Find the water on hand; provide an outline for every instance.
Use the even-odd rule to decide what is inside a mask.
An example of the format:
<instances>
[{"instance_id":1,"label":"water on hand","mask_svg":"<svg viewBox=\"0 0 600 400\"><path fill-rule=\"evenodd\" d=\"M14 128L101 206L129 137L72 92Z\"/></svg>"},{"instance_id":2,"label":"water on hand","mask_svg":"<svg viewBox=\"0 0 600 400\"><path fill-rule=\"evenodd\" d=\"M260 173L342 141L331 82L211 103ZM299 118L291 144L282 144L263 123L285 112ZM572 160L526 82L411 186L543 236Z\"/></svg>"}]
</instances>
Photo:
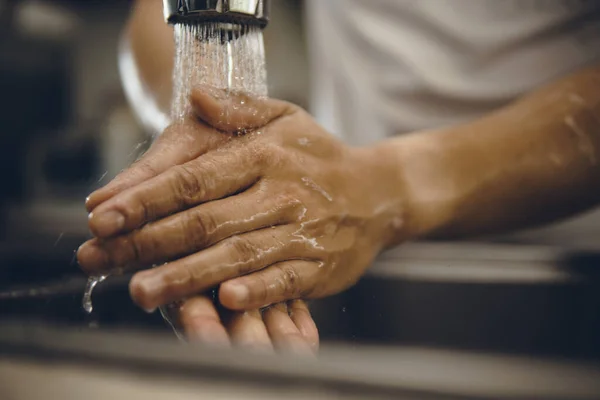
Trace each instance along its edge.
<instances>
[{"instance_id":1,"label":"water on hand","mask_svg":"<svg viewBox=\"0 0 600 400\"><path fill-rule=\"evenodd\" d=\"M209 23L193 24L185 23L175 25L175 59L173 75L173 95L171 117L173 122L181 122L192 112L189 99L193 89L199 85L207 86L217 90L221 101L233 100L235 94L245 94L256 99L265 99L268 93L264 41L262 31L258 26L234 25L219 23ZM178 305L174 304L160 308L161 315L174 330L178 337L182 338L183 334L175 321ZM227 121L229 112L248 106L241 99L237 105L235 101L227 102L224 115L219 116Z\"/></svg>"},{"instance_id":2,"label":"water on hand","mask_svg":"<svg viewBox=\"0 0 600 400\"><path fill-rule=\"evenodd\" d=\"M178 24L174 26L176 50L173 77L173 94L171 116L173 122L182 121L191 111L189 98L193 88L199 85L206 85L223 92L221 97L225 102L230 94L244 93L259 99L267 96L267 84L265 54L262 30L258 26L237 25L207 22L199 24ZM105 280L108 276L93 276L88 279L83 298L82 305L85 311L90 314L93 310L92 293L95 287ZM167 322L178 332L172 317L175 306L161 308L161 313ZM232 109L244 105L240 104L231 104ZM220 117L227 118L227 114Z\"/></svg>"},{"instance_id":3,"label":"water on hand","mask_svg":"<svg viewBox=\"0 0 600 400\"><path fill-rule=\"evenodd\" d=\"M89 277L85 288L83 297L82 302L82 306L86 313L91 314L93 310L92 295L94 288L100 283L106 280L107 276L92 276Z\"/></svg>"},{"instance_id":4,"label":"water on hand","mask_svg":"<svg viewBox=\"0 0 600 400\"><path fill-rule=\"evenodd\" d=\"M263 31L257 26L215 23L186 24L175 25L175 41L176 47L173 80L174 90L172 105L172 118L175 122L183 120L191 111L189 97L194 87L200 85L212 87L223 92L223 101L227 101L227 95L235 93L243 93L259 99L266 97L268 93ZM232 108L242 105L231 104Z\"/></svg>"}]
</instances>

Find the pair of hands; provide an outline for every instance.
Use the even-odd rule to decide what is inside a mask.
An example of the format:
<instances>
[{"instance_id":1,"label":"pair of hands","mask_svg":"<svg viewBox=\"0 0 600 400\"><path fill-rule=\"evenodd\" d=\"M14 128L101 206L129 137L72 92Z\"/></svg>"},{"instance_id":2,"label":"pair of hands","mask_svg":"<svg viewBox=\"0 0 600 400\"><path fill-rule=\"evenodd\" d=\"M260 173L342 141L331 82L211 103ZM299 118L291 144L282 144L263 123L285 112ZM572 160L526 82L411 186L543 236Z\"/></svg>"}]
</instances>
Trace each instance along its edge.
<instances>
[{"instance_id":1,"label":"pair of hands","mask_svg":"<svg viewBox=\"0 0 600 400\"><path fill-rule=\"evenodd\" d=\"M347 147L326 132L304 111L288 103L270 99L254 99L242 95L226 98L211 88L200 88L190 97L196 116L168 128L141 159L106 186L92 194L87 201L90 228L95 238L83 245L78 252L79 263L86 272L96 275L141 269L130 282L132 299L143 309L151 311L163 305L185 299L184 308L194 309L205 300L197 295L219 285L219 301L228 309L237 311L254 310L241 319L258 318L260 308L294 299L323 297L342 291L356 282L382 248L403 227L402 210L397 201L396 188L388 184L396 177L378 163L378 149L355 149ZM315 342L311 328L288 315L287 325L293 324L308 342ZM201 323L184 322L192 319L181 318L185 325L193 327L189 333L202 331ZM268 333L275 332L268 316L277 306L262 316ZM307 311L302 302L295 305Z\"/></svg>"},{"instance_id":2,"label":"pair of hands","mask_svg":"<svg viewBox=\"0 0 600 400\"><path fill-rule=\"evenodd\" d=\"M317 353L319 344L319 337L317 328L305 303L300 300L277 304L264 310L255 310L247 312L219 312L215 306L210 296L193 296L184 302L177 310L177 321L184 331L188 339L193 341L221 347L235 346L262 351L270 351L277 350L301 355Z\"/></svg>"}]
</instances>

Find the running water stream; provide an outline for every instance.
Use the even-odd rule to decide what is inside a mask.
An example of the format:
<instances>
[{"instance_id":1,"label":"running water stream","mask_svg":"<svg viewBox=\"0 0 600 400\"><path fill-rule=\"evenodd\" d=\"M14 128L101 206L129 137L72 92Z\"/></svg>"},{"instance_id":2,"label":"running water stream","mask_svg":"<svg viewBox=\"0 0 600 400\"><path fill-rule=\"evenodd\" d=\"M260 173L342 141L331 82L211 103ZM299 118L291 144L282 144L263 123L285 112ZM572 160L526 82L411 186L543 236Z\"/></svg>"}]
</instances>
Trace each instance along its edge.
<instances>
[{"instance_id":1,"label":"running water stream","mask_svg":"<svg viewBox=\"0 0 600 400\"><path fill-rule=\"evenodd\" d=\"M222 90L225 94L238 93L245 93L259 98L267 96L267 86L264 43L262 31L258 26L224 24L218 23L205 23L201 24L175 24L175 43L176 49L173 79L174 91L171 114L174 121L181 121L190 111L189 97L193 88L202 85Z\"/></svg>"},{"instance_id":2,"label":"running water stream","mask_svg":"<svg viewBox=\"0 0 600 400\"><path fill-rule=\"evenodd\" d=\"M183 23L174 25L175 49L175 58L173 74L173 94L171 112L171 122L179 122L192 112L189 100L192 90L200 85L212 88L218 91L221 100L227 102L232 94L243 93L257 99L265 98L268 94L266 66L263 34L260 27L251 25L213 23L206 22L198 24ZM84 310L88 313L93 312L92 293L97 285L105 280L108 276L93 276L88 279L82 303ZM180 338L184 337L177 328L174 313L178 308L177 303L159 308L162 316ZM227 119L230 110L236 110L246 105L231 101L225 109L225 114L219 117Z\"/></svg>"}]
</instances>

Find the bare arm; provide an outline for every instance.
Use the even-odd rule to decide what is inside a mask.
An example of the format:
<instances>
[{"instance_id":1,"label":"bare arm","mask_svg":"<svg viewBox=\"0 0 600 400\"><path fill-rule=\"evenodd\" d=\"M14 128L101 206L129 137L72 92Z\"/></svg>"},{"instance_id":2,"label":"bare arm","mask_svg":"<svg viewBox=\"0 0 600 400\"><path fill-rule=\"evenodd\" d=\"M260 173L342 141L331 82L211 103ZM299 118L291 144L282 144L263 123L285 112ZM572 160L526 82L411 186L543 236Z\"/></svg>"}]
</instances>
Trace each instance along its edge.
<instances>
[{"instance_id":1,"label":"bare arm","mask_svg":"<svg viewBox=\"0 0 600 400\"><path fill-rule=\"evenodd\" d=\"M600 201L600 65L582 71L535 91L505 108L467 124L441 130L402 136L365 148L351 148L336 140L299 107L272 99L239 98L224 102L210 90L196 89L191 98L196 117L167 129L140 161L89 198L90 228L97 238L83 245L79 252L79 263L90 273L98 274L115 269L139 269L171 259L166 265L139 272L130 283L133 299L146 310L199 293L220 284L220 303L233 310L248 310L291 299L324 297L354 285L383 248L417 237L457 237L504 231L548 222L589 208ZM140 23L141 38L135 39L134 27L131 36L140 63L162 58L158 45L147 60L146 45L155 45L144 32L153 24ZM156 66L143 73L147 82L158 82L168 68ZM261 134L236 137L241 127L260 129ZM233 110L227 106L236 102L246 105Z\"/></svg>"},{"instance_id":2,"label":"bare arm","mask_svg":"<svg viewBox=\"0 0 600 400\"><path fill-rule=\"evenodd\" d=\"M414 212L411 222L417 235L451 237L510 230L548 222L589 208L600 200L600 67L596 66L547 86L501 110L471 123L438 132L419 133L390 140L379 145L390 167L402 171L402 181L409 186L408 192ZM138 0L127 29L135 57L138 62L143 81L155 92L166 109L170 100L173 45L171 28L162 22L161 0Z\"/></svg>"},{"instance_id":3,"label":"bare arm","mask_svg":"<svg viewBox=\"0 0 600 400\"><path fill-rule=\"evenodd\" d=\"M172 28L164 22L162 12L162 0L136 0L129 20L125 30L125 37L129 42L130 50L137 65L141 81L156 98L159 108L164 111L169 109L171 100L172 86L172 74L174 54L174 44Z\"/></svg>"},{"instance_id":4,"label":"bare arm","mask_svg":"<svg viewBox=\"0 0 600 400\"><path fill-rule=\"evenodd\" d=\"M511 230L544 223L582 211L600 202L600 66L595 66L542 88L507 107L468 124L437 132L419 133L391 140L379 146L391 168L401 171L403 184L407 186L412 212L411 226L417 236L455 237Z\"/></svg>"}]
</instances>

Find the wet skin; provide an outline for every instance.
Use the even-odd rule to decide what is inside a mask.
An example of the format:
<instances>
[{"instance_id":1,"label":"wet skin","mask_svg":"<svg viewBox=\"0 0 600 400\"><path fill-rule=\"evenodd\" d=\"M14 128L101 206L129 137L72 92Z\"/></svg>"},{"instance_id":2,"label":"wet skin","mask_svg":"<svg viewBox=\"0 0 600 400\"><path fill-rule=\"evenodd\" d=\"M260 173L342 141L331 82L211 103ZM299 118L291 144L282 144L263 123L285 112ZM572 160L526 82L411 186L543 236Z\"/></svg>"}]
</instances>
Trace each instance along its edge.
<instances>
[{"instance_id":1,"label":"wet skin","mask_svg":"<svg viewBox=\"0 0 600 400\"><path fill-rule=\"evenodd\" d=\"M382 248L422 236L455 238L529 227L580 212L600 203L600 90L600 67L596 66L552 83L494 113L462 125L390 139L372 147L356 149L344 145L317 125L305 112L292 105L274 100L237 99L237 109L230 108L217 93L207 88L196 91L192 99L197 116L169 128L141 161L89 197L90 227L96 238L82 246L78 254L82 269L97 276L112 270L143 269L155 264L167 264L138 273L131 282L131 296L144 310L189 297L220 284L220 302L232 310L250 310L292 299L324 296L341 291L356 282ZM239 138L235 131L245 125Z\"/></svg>"},{"instance_id":2,"label":"wet skin","mask_svg":"<svg viewBox=\"0 0 600 400\"><path fill-rule=\"evenodd\" d=\"M319 297L339 292L357 281L381 249L417 237L429 236L451 238L511 230L551 221L586 209L600 203L600 91L594 89L600 81L600 67L594 67L553 83L494 113L475 121L441 130L406 135L366 148L349 148L322 129L305 111L282 101L236 98L234 106L211 88L199 88L191 98L197 116L168 129L138 163L89 197L90 227L96 238L82 246L77 256L84 271L97 276L112 270L143 269L155 264L167 264L137 273L131 283L132 298L146 310L203 292L220 284L220 302L232 310L249 310L291 299ZM240 127L245 127L243 136L236 136Z\"/></svg>"},{"instance_id":3,"label":"wet skin","mask_svg":"<svg viewBox=\"0 0 600 400\"><path fill-rule=\"evenodd\" d=\"M144 308L151 309L162 303L196 294L222 281L220 300L233 309L255 309L264 304L303 296L318 296L337 291L354 282L381 248L419 237L457 238L531 227L580 212L600 203L600 65L595 65L550 83L477 120L431 132L419 132L386 140L367 149L350 149L326 133L303 111L284 103L271 101L245 109L263 110L270 118L257 120L253 112L235 112L239 120L224 125L219 101L196 93L195 108L200 120L194 118L168 128L142 160L89 198L90 225L97 238L85 244L78 253L82 268L94 275L116 268L142 269L154 264L168 263L166 267L138 274L131 284L133 298ZM170 103L173 50L172 32L162 21L160 0L138 0L126 31L142 80L165 108ZM233 129L246 124L250 128L244 137L233 140Z\"/></svg>"},{"instance_id":4,"label":"wet skin","mask_svg":"<svg viewBox=\"0 0 600 400\"><path fill-rule=\"evenodd\" d=\"M96 238L83 245L78 252L79 264L90 274L145 269L134 276L130 287L133 300L147 310L200 293L220 284L220 302L231 310L249 310L292 299L321 297L339 292L355 283L383 247L404 228L403 209L397 187L378 184L387 170L380 167L370 149L353 149L344 145L322 129L302 110L290 104L270 99L254 99L241 96L226 100L214 89L202 88L194 93L192 100L198 120L191 119L168 129L141 160L107 186L89 196L90 228ZM165 263L157 268L147 269L151 265ZM244 127L244 135L239 136L240 127Z\"/></svg>"}]
</instances>

